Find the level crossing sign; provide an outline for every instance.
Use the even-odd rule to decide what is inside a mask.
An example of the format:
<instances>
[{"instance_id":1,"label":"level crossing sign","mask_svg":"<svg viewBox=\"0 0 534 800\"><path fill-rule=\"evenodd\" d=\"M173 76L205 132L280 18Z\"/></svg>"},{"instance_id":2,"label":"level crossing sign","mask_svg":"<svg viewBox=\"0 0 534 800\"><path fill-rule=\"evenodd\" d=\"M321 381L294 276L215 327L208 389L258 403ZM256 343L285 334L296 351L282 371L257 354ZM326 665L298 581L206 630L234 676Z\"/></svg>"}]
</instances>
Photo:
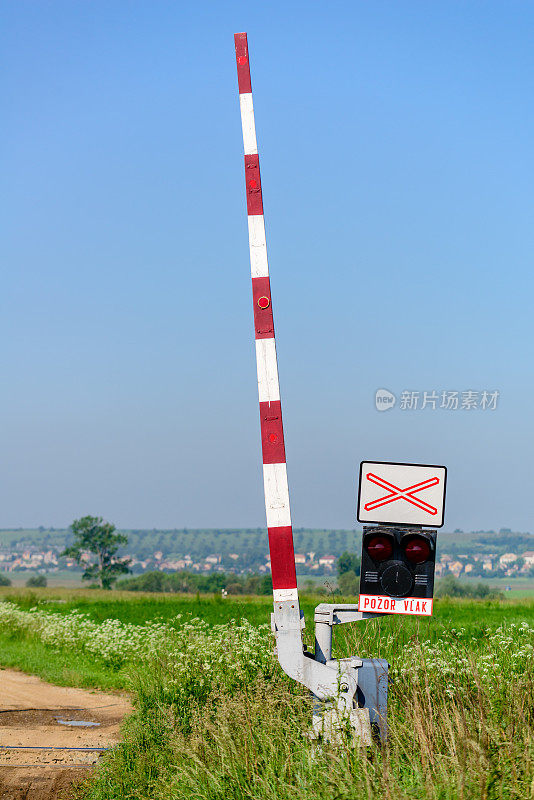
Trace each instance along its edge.
<instances>
[{"instance_id":1,"label":"level crossing sign","mask_svg":"<svg viewBox=\"0 0 534 800\"><path fill-rule=\"evenodd\" d=\"M358 522L368 522L439 527L443 525L447 467L442 466L386 462L377 462L363 461L360 466L358 505Z\"/></svg>"}]
</instances>

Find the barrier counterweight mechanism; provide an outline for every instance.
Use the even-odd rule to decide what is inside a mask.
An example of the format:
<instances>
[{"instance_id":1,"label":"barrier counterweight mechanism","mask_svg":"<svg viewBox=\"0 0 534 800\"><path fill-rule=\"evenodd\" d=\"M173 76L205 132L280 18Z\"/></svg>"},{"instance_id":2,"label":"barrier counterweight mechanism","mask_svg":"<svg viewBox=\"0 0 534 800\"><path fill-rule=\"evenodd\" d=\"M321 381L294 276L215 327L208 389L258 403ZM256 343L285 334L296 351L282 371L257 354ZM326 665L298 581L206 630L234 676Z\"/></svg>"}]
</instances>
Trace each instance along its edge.
<instances>
[{"instance_id":1,"label":"barrier counterweight mechanism","mask_svg":"<svg viewBox=\"0 0 534 800\"><path fill-rule=\"evenodd\" d=\"M252 95L247 33L239 33L234 36L244 148L244 162L252 287L265 501L272 574L274 610L272 624L276 640L278 661L285 673L308 688L317 700L313 724L314 734L335 737L340 728L350 724L362 742L370 744L373 728L383 741L386 735L386 716L388 664L383 659L332 658L332 630L334 625L372 618L377 614L360 612L356 604L320 604L315 610L315 653L310 653L303 647L302 632L305 624L298 597L276 352L272 301L270 288L261 184Z\"/></svg>"}]
</instances>

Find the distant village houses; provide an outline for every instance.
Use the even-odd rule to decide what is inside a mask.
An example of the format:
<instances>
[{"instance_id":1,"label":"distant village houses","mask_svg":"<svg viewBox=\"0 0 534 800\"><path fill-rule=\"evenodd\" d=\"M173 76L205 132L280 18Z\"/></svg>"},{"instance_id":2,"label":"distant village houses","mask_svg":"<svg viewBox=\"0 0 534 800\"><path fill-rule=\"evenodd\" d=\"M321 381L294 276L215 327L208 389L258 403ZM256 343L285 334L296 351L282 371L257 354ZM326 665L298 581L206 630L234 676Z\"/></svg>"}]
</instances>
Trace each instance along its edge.
<instances>
[{"instance_id":1,"label":"distant village houses","mask_svg":"<svg viewBox=\"0 0 534 800\"><path fill-rule=\"evenodd\" d=\"M271 567L270 557L263 539L261 549L229 552L225 548L218 552L213 546L219 539L211 539L210 550L201 555L197 552L183 554L178 550L180 538L171 543L177 546L177 552L169 552L168 541L166 547L162 547L163 538L159 535L154 543L154 550L144 547L139 553L123 551L120 555L130 558L130 566L134 574L155 570L167 572L190 571L199 574L218 572L241 574L252 573L269 574ZM447 543L447 535L438 539L438 555L435 572L437 578L453 575L458 578L483 579L495 577L534 577L534 549L523 551L518 547L501 547L499 552L480 552L471 547L462 547L463 552L457 553L454 542L449 552L439 552ZM64 548L56 541L52 546L44 547L24 541L11 547L7 544L2 547L0 538L0 571L7 573L32 571L46 573L68 570L78 571L94 561L94 555L88 551L81 552L81 563L60 555ZM358 550L358 546L342 544L342 538L335 533L328 549L306 550L307 543L296 530L295 537L295 563L300 576L316 576L334 574L341 550L347 549L351 552ZM325 538L318 540L324 548ZM237 542L231 546L237 549Z\"/></svg>"},{"instance_id":2,"label":"distant village houses","mask_svg":"<svg viewBox=\"0 0 534 800\"><path fill-rule=\"evenodd\" d=\"M319 565L331 570L333 569L337 560L336 556L330 555L325 555L319 559Z\"/></svg>"}]
</instances>

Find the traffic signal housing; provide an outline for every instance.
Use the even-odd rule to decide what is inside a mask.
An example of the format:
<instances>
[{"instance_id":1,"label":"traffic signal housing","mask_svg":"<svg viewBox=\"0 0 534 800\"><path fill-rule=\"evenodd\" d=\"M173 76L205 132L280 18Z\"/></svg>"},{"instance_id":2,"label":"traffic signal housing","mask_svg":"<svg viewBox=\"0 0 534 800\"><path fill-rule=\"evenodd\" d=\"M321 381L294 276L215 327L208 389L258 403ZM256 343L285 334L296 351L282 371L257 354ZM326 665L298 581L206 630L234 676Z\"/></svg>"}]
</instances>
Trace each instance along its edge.
<instances>
[{"instance_id":1,"label":"traffic signal housing","mask_svg":"<svg viewBox=\"0 0 534 800\"><path fill-rule=\"evenodd\" d=\"M411 614L430 616L432 612L437 531L415 527L365 526L363 530L359 610L377 613L388 613Z\"/></svg>"}]
</instances>

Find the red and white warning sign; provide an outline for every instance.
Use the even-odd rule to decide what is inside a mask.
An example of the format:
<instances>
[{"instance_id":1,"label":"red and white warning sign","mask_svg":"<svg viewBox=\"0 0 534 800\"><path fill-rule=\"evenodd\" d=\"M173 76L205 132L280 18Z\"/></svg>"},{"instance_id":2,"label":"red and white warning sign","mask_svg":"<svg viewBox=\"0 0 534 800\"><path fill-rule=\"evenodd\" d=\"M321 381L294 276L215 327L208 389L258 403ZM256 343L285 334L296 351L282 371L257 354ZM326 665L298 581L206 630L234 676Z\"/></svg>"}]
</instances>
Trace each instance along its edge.
<instances>
[{"instance_id":1,"label":"red and white warning sign","mask_svg":"<svg viewBox=\"0 0 534 800\"><path fill-rule=\"evenodd\" d=\"M440 528L443 524L446 478L446 467L440 466L384 462L362 462L360 468L358 507L358 521L398 524L423 525Z\"/></svg>"},{"instance_id":2,"label":"red and white warning sign","mask_svg":"<svg viewBox=\"0 0 534 800\"><path fill-rule=\"evenodd\" d=\"M360 595L358 607L359 611L363 611L375 613L393 613L400 614L432 616L433 598L416 598L412 597L400 598L394 598L389 596L375 595Z\"/></svg>"}]
</instances>

